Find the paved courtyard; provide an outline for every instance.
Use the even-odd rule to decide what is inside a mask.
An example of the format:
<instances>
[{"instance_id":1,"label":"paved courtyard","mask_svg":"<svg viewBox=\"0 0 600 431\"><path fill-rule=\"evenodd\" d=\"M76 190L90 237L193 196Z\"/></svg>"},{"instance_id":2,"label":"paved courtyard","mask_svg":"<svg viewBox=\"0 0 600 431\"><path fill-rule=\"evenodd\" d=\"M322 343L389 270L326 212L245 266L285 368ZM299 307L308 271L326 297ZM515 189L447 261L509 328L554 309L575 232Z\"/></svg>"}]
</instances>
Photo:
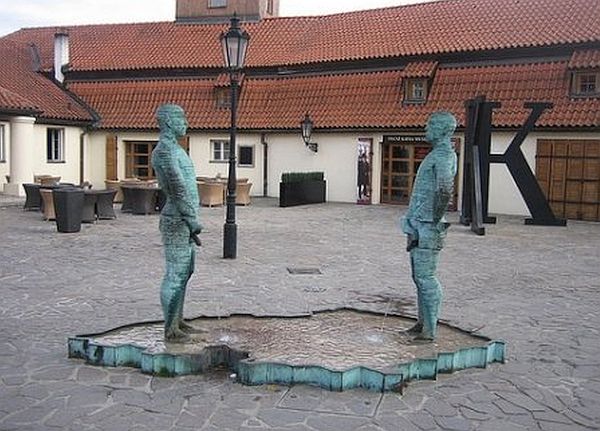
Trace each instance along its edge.
<instances>
[{"instance_id":1,"label":"paved courtyard","mask_svg":"<svg viewBox=\"0 0 600 431\"><path fill-rule=\"evenodd\" d=\"M479 328L482 334L507 341L507 363L443 376L436 381L410 383L401 396L356 390L338 394L306 386L244 387L234 382L224 370L207 375L166 378L143 375L136 369L96 368L66 357L66 338L71 335L97 332L137 321L161 319L158 290L163 268L157 216L118 215L118 219L85 226L79 234L57 234L55 224L42 221L40 213L25 212L10 199L0 198L0 430L168 430L395 431L464 430L499 431L522 430L565 431L600 429L600 223L570 222L567 228L526 227L521 218L501 217L484 238L475 236L466 228L453 223L440 267L440 277L446 289L442 318L469 330ZM402 208L330 204L279 209L274 199L254 199L252 206L238 209L239 231L238 260L221 260L223 208L201 209L203 244L186 301L186 316L246 313L278 315L346 306L375 310L414 313L414 294L404 242L396 224ZM286 267L317 267L322 275L290 275Z\"/></svg>"}]
</instances>

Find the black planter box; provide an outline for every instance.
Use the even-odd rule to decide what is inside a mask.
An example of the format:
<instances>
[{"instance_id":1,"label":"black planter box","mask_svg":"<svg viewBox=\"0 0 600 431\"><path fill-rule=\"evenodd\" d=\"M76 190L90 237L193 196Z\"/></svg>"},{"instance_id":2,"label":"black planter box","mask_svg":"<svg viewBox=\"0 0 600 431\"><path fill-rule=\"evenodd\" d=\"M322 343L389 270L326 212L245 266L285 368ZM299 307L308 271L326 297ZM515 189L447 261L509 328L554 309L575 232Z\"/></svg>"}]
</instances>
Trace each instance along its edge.
<instances>
[{"instance_id":1,"label":"black planter box","mask_svg":"<svg viewBox=\"0 0 600 431\"><path fill-rule=\"evenodd\" d=\"M326 199L326 180L311 180L307 181L284 183L280 183L280 190L279 207L285 207L308 204L324 203Z\"/></svg>"},{"instance_id":2,"label":"black planter box","mask_svg":"<svg viewBox=\"0 0 600 431\"><path fill-rule=\"evenodd\" d=\"M56 217L57 231L63 233L72 233L79 232L81 228L84 200L84 192L82 189L72 188L58 188L53 191L53 195Z\"/></svg>"}]
</instances>

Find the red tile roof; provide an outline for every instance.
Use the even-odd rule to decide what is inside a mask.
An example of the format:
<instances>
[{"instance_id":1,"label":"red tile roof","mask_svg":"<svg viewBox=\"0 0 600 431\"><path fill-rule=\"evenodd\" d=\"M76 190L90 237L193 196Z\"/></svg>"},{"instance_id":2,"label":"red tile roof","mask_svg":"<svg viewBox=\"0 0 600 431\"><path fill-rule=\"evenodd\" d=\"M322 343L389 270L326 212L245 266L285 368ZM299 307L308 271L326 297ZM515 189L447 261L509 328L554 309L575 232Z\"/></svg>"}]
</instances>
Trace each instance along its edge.
<instances>
[{"instance_id":1,"label":"red tile roof","mask_svg":"<svg viewBox=\"0 0 600 431\"><path fill-rule=\"evenodd\" d=\"M33 70L33 63L30 48L23 44L15 43L5 39L0 39L0 57L2 61L0 68L0 110L21 111L40 111L41 118L80 121L92 121L92 116L88 111L60 88L55 83L39 73Z\"/></svg>"},{"instance_id":2,"label":"red tile roof","mask_svg":"<svg viewBox=\"0 0 600 431\"><path fill-rule=\"evenodd\" d=\"M416 62L411 62L403 69L402 73L402 77L409 78L429 78L433 77L435 71L438 65L438 61L418 61Z\"/></svg>"},{"instance_id":3,"label":"red tile roof","mask_svg":"<svg viewBox=\"0 0 600 431\"><path fill-rule=\"evenodd\" d=\"M11 91L4 88L0 87L0 111L21 111L28 112L39 111L39 108L34 104L28 100Z\"/></svg>"},{"instance_id":4,"label":"red tile roof","mask_svg":"<svg viewBox=\"0 0 600 431\"><path fill-rule=\"evenodd\" d=\"M590 50L577 50L573 53L569 62L569 68L572 69L595 68L600 68L600 50L588 49Z\"/></svg>"},{"instance_id":5,"label":"red tile roof","mask_svg":"<svg viewBox=\"0 0 600 431\"><path fill-rule=\"evenodd\" d=\"M94 82L89 81L70 84L70 90L76 93L101 116L100 128L151 129L157 128L155 113L158 106L164 103L176 103L182 106L186 112L190 125L195 128L227 128L230 121L230 113L228 109L217 109L214 97L215 79L175 79L107 82L108 81Z\"/></svg>"},{"instance_id":6,"label":"red tile roof","mask_svg":"<svg viewBox=\"0 0 600 431\"><path fill-rule=\"evenodd\" d=\"M367 128L402 128L423 127L429 114L435 110L443 109L452 111L464 126L464 100L485 94L489 100L501 102L503 107L494 115L494 126L499 127L520 127L530 112L522 106L525 101L549 101L554 103L554 109L544 114L536 124L541 127L600 127L600 99L570 99L568 94L569 80L566 61L545 63L477 67L445 68L441 67L437 70L427 103L420 105L406 105L402 103L400 86L402 70L394 71L272 78L254 78L246 76L242 90L238 116L238 126L242 129L297 129L305 113L309 112L317 128L326 129ZM70 88L97 110L103 119L100 127L155 129L154 111L162 103L171 102L179 104L186 110L191 127L195 129L225 129L229 127L229 110L216 108L213 92L214 79L159 80L74 83Z\"/></svg>"},{"instance_id":7,"label":"red tile roof","mask_svg":"<svg viewBox=\"0 0 600 431\"><path fill-rule=\"evenodd\" d=\"M251 36L247 63L249 67L266 66L286 66L313 63L501 49L520 47L539 47L600 41L600 0L443 0L420 4L314 17L295 17L266 19L257 23L245 23L244 27ZM227 25L218 24L183 24L163 22L159 23L78 26L67 28L71 38L71 68L78 71L174 68L223 67L218 37ZM44 66L51 67L53 33L60 28L23 29L6 37L25 42L34 42L39 46Z\"/></svg>"}]
</instances>

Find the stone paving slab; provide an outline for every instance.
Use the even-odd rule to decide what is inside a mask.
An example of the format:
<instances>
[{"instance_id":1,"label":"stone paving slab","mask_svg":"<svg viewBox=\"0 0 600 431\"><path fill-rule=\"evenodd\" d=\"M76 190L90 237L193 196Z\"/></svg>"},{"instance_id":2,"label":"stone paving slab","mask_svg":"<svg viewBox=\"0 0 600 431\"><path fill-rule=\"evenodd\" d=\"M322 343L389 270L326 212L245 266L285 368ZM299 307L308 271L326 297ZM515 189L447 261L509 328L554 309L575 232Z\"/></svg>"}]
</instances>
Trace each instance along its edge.
<instances>
[{"instance_id":1,"label":"stone paving slab","mask_svg":"<svg viewBox=\"0 0 600 431\"><path fill-rule=\"evenodd\" d=\"M163 266L157 216L135 216L118 213L117 219L84 226L79 234L57 234L55 224L42 221L40 214L0 204L0 290L0 430L364 430L600 430L600 223L570 222L566 228L524 226L522 218L500 216L497 226L488 226L485 238L472 235L467 228L453 224L441 259L440 276L446 290L442 318L467 330L478 328L487 336L508 341L507 364L441 376L435 381L409 383L402 395L374 394L358 390L336 395L316 388L273 386L244 387L230 380L227 372L169 379L144 375L131 368L98 369L66 357L66 338L71 335L98 332L136 321L161 319L158 290ZM333 204L278 208L274 199L255 199L250 207L238 208L239 230L238 260L221 260L223 208L201 209L203 245L185 304L187 316L244 313L269 315L312 311L346 306L413 314L415 298L404 240L396 225L403 208ZM318 268L322 274L289 274L288 267Z\"/></svg>"}]
</instances>

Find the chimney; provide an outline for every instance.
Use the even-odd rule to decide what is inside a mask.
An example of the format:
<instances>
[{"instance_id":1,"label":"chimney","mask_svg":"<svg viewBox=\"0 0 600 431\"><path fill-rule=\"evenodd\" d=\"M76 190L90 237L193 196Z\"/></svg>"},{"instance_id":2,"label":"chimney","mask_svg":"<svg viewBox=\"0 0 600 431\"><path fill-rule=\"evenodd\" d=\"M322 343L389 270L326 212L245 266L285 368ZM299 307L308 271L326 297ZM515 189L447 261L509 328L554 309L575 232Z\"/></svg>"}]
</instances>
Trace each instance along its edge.
<instances>
[{"instance_id":1,"label":"chimney","mask_svg":"<svg viewBox=\"0 0 600 431\"><path fill-rule=\"evenodd\" d=\"M54 76L56 80L61 83L64 81L64 77L62 69L69 63L69 37L67 32L63 30L56 33L54 37Z\"/></svg>"}]
</instances>

